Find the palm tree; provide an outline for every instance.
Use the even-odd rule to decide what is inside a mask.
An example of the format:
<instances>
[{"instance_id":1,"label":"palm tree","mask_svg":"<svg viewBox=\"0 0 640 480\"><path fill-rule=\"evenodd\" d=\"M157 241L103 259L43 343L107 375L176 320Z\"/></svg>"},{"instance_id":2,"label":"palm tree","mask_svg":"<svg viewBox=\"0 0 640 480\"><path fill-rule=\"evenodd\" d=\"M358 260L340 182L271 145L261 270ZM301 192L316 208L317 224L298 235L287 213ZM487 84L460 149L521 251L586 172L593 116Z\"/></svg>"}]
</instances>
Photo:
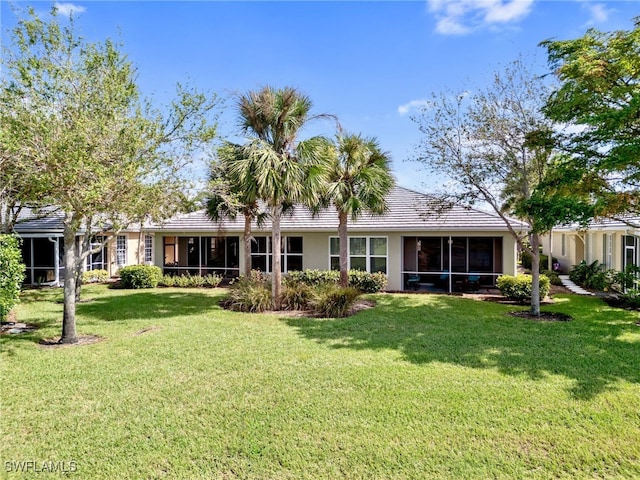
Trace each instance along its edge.
<instances>
[{"instance_id":1,"label":"palm tree","mask_svg":"<svg viewBox=\"0 0 640 480\"><path fill-rule=\"evenodd\" d=\"M237 169L232 168L235 162L242 162L243 147L232 143L225 143L217 151L218 161L211 163L209 174L209 194L206 200L206 208L209 216L214 222L226 217L234 219L239 214L244 215L244 224L243 239L245 266L244 271L246 276L250 275L251 269L251 261L252 221L256 220L260 226L265 216L259 210L256 185L252 176L240 177L236 175Z\"/></svg>"},{"instance_id":2,"label":"palm tree","mask_svg":"<svg viewBox=\"0 0 640 480\"><path fill-rule=\"evenodd\" d=\"M240 96L238 103L241 130L251 139L243 148L243 154L231 167L232 175L241 178L254 178L256 197L264 200L269 208L272 225L272 254L273 258L272 279L272 296L274 310L281 309L281 233L280 224L284 208L302 199L309 185L317 185L313 172L308 166L315 162L316 145L320 144L318 138L310 139L305 142L298 142L298 133L311 120L323 116L310 114L312 103L309 97L302 94L295 88L285 87L281 89L266 86L261 89Z\"/></svg>"},{"instance_id":3,"label":"palm tree","mask_svg":"<svg viewBox=\"0 0 640 480\"><path fill-rule=\"evenodd\" d=\"M340 285L346 287L348 283L348 238L347 225L349 216L355 220L363 213L383 214L386 210L386 195L394 185L395 181L390 171L388 154L380 150L379 144L375 138L365 138L360 135L350 134L338 134L332 155L327 156L323 164L327 181L323 193L325 205L332 204L338 212L339 224L338 229L340 257Z\"/></svg>"}]
</instances>

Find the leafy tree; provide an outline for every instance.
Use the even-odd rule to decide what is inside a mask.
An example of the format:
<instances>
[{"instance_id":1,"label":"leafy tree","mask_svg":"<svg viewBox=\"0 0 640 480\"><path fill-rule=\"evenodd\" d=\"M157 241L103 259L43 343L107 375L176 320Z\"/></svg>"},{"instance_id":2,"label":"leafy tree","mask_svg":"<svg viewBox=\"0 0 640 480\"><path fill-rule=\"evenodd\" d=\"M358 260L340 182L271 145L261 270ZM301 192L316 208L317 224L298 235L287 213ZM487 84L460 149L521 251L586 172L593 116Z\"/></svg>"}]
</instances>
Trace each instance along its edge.
<instances>
[{"instance_id":1,"label":"leafy tree","mask_svg":"<svg viewBox=\"0 0 640 480\"><path fill-rule=\"evenodd\" d=\"M9 313L18 301L21 288L24 278L25 266L22 261L19 238L13 235L0 234L0 321L4 321Z\"/></svg>"},{"instance_id":2,"label":"leafy tree","mask_svg":"<svg viewBox=\"0 0 640 480\"><path fill-rule=\"evenodd\" d=\"M546 232L551 226L541 224L534 216L526 215L520 217L531 225L530 232L522 232L518 223L512 219L521 211L517 208L530 198L535 188L544 177L552 156L553 143L550 139L551 124L540 111L547 94L546 85L525 66L521 59L509 65L502 73L496 73L492 84L484 90L454 94L446 92L433 96L433 100L414 119L423 134L417 157L431 172L443 176L450 182L439 196L449 202L471 205L478 203L486 205L498 214L521 249L529 251L532 256L533 289L530 310L535 316L540 314L539 288L539 234Z\"/></svg>"},{"instance_id":3,"label":"leafy tree","mask_svg":"<svg viewBox=\"0 0 640 480\"><path fill-rule=\"evenodd\" d=\"M285 87L281 89L266 86L257 91L252 91L239 97L238 106L242 131L250 137L248 143L243 146L243 154L237 156L230 167L230 176L234 178L247 179L247 188L251 190L250 194L265 201L269 210L272 227L272 256L273 260L272 277L272 297L274 309L279 310L281 306L281 259L279 253L281 249L281 218L286 207L303 200L308 193L320 187L320 169L312 166L318 163L317 156L324 141L317 136L299 143L298 136L302 128L310 121L322 115L311 115L312 102L309 97L302 94L295 88Z\"/></svg>"},{"instance_id":4,"label":"leafy tree","mask_svg":"<svg viewBox=\"0 0 640 480\"><path fill-rule=\"evenodd\" d=\"M571 40L548 40L540 44L547 49L549 63L560 83L548 99L543 111L554 121L571 127L565 134L562 144L569 154L560 168L561 173L572 172L568 179L558 175L556 185L559 190L565 189L585 195L592 195L595 201L592 214L596 216L612 216L629 211L640 212L640 88L640 16L634 20L634 29L604 33L590 28L582 37ZM575 182L578 173L580 182Z\"/></svg>"},{"instance_id":5,"label":"leafy tree","mask_svg":"<svg viewBox=\"0 0 640 480\"><path fill-rule=\"evenodd\" d=\"M61 19L54 7L48 20L42 20L31 8L13 30L12 44L3 57L4 66L0 94L0 108L3 112L1 143L2 158L23 175L24 188L17 189L15 199L21 202L57 206L63 214L64 236L64 263L66 272L78 272L89 252L82 248L76 255L76 240L80 232L108 231L115 234L131 223L138 223L144 218L160 219L174 212L177 194L183 187L181 168L216 134L211 116L217 100L178 85L178 97L167 109L160 111L141 99L135 80L135 69L114 42L90 43L77 35L73 19ZM67 273L64 283L64 310L61 343L77 343L75 315L76 275Z\"/></svg>"},{"instance_id":6,"label":"leafy tree","mask_svg":"<svg viewBox=\"0 0 640 480\"><path fill-rule=\"evenodd\" d=\"M390 170L388 153L382 152L376 139L372 138L365 138L360 135L340 133L337 137L335 144L328 152L323 163L326 184L323 189L323 201L316 205L331 204L336 208L339 220L338 228L340 255L340 286L347 287L349 282L348 261L348 221L349 217L355 220L365 212L381 214L386 211L386 195L395 183Z\"/></svg>"}]
</instances>

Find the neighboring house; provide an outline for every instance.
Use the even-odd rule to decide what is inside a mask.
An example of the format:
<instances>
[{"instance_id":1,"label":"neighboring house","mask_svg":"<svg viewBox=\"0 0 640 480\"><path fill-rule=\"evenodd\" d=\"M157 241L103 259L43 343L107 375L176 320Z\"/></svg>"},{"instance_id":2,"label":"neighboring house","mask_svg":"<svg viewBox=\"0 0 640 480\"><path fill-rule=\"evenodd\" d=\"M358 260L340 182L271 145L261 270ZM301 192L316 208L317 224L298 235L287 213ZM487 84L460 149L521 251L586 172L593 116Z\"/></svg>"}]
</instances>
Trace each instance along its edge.
<instances>
[{"instance_id":1,"label":"neighboring house","mask_svg":"<svg viewBox=\"0 0 640 480\"><path fill-rule=\"evenodd\" d=\"M364 215L356 221L349 221L349 268L385 273L388 278L388 290L398 290L420 288L436 288L448 291L464 289L470 282L474 285L494 285L499 274L516 274L516 244L500 216L482 211L456 206L438 213L442 208L431 197L397 186L387 196L388 212L381 216ZM254 223L251 259L244 258L242 245L243 217L214 222L209 219L205 210L177 216L159 225L148 227L155 236L154 263L170 274L201 274L214 273L233 278L244 270L245 262L251 262L252 268L267 272L271 271L270 221L258 228ZM330 208L315 216L301 206L282 219L282 266L284 272L307 269L339 269L338 218L336 209ZM519 228L526 229L526 223L515 222Z\"/></svg>"},{"instance_id":2,"label":"neighboring house","mask_svg":"<svg viewBox=\"0 0 640 480\"><path fill-rule=\"evenodd\" d=\"M63 236L62 213L55 211L44 216L32 214L29 210L25 210L15 227L15 231L22 238L22 254L26 269L25 283L32 285L61 285L64 279L65 271L63 260ZM123 266L144 263L151 264L153 259L153 235L138 229L128 229L115 235L104 232L96 233L93 246L99 246L107 235L111 237L101 249L87 258L85 266L86 270L104 269L112 276L116 276L118 269Z\"/></svg>"},{"instance_id":3,"label":"neighboring house","mask_svg":"<svg viewBox=\"0 0 640 480\"><path fill-rule=\"evenodd\" d=\"M542 240L544 254L551 252L553 257L557 258L562 272L569 272L573 266L583 261L590 264L597 260L606 269L612 269L623 272L627 265L640 265L640 217L628 217L625 221L606 219L590 223L586 229L582 229L575 225L554 228L551 236L547 235Z\"/></svg>"},{"instance_id":4,"label":"neighboring house","mask_svg":"<svg viewBox=\"0 0 640 480\"><path fill-rule=\"evenodd\" d=\"M430 196L396 186L387 196L388 212L380 216L364 215L356 221L349 221L349 268L387 274L389 290L437 289L449 291L493 285L500 274L517 274L517 245L499 215L457 206L445 210ZM252 268L271 272L270 221L259 227L254 224L251 257L244 259L242 241L244 222L243 216L214 223L203 210L177 216L161 224L145 225L144 229L129 229L111 238L104 248L87 259L86 270L105 269L114 277L120 267L133 264L156 264L167 274L219 274L231 279L244 270L245 262L251 262ZM334 208L330 208L314 216L304 207L296 207L282 222L282 266L284 272L307 269L339 269L338 215ZM44 218L35 218L16 224L16 230L23 240L23 257L27 267L26 283L59 285L64 278L62 225L60 214L52 214ZM526 223L513 222L518 228L527 229Z\"/></svg>"}]
</instances>

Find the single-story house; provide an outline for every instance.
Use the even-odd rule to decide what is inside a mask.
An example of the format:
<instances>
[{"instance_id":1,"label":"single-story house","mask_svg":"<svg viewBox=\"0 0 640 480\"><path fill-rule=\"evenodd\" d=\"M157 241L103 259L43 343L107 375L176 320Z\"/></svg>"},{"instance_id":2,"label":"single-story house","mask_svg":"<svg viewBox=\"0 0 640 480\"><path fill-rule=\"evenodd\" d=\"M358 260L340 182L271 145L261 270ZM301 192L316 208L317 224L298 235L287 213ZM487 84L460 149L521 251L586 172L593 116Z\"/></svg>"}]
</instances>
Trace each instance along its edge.
<instances>
[{"instance_id":1,"label":"single-story house","mask_svg":"<svg viewBox=\"0 0 640 480\"><path fill-rule=\"evenodd\" d=\"M63 260L64 247L62 213L55 210L49 212L45 215L26 209L21 216L20 221L15 226L15 231L22 239L22 255L26 268L26 274L25 283L31 285L61 285L64 279L65 271ZM153 237L139 228L128 228L114 236L98 251L87 258L85 268L89 270L103 269L107 271L110 276L116 276L119 268L123 266L146 263L152 264ZM93 246L98 246L102 243L102 239L108 237L108 231L103 234L97 233L94 240Z\"/></svg>"},{"instance_id":2,"label":"single-story house","mask_svg":"<svg viewBox=\"0 0 640 480\"><path fill-rule=\"evenodd\" d=\"M503 274L515 275L517 268L517 250L515 241L498 215L479 210L453 206L445 208L430 196L397 186L387 196L388 212L379 216L366 214L354 221L349 220L349 268L387 274L389 290L438 289L453 291L481 285L494 285L497 277ZM248 261L254 269L271 272L270 220L259 226L254 221L251 258L244 258L242 243L244 218L226 219L219 222L212 221L204 210L180 215L161 223L121 233L109 243L102 254L97 254L87 262L87 269L106 268L113 276L119 267L128 264L145 263L159 265L166 274L203 274L214 273L228 277L237 277ZM339 264L338 218L335 209L329 208L314 216L305 208L298 206L281 219L283 272L308 269L337 269ZM51 273L61 252L61 228L56 229L44 219L18 224L16 229L26 242L23 248L30 275L26 281L34 283L40 278L59 280L64 275ZM517 228L526 229L526 224L514 221Z\"/></svg>"},{"instance_id":3,"label":"single-story house","mask_svg":"<svg viewBox=\"0 0 640 480\"><path fill-rule=\"evenodd\" d=\"M613 269L617 271L624 271L627 265L640 265L640 217L628 217L621 220L604 219L591 222L586 229L577 225L572 225L554 228L553 233L542 238L543 253L552 255L560 264L561 271L569 272L573 266L583 261L590 264L597 260L606 269Z\"/></svg>"}]
</instances>

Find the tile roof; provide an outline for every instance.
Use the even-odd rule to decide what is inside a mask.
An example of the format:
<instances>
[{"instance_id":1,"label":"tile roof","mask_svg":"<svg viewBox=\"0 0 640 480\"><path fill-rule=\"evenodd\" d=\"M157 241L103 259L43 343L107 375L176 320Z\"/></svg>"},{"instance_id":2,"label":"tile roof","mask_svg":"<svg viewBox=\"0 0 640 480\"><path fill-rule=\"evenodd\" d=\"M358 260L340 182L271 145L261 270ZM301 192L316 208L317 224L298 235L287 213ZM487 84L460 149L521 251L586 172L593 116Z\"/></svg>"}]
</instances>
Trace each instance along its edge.
<instances>
[{"instance_id":1,"label":"tile roof","mask_svg":"<svg viewBox=\"0 0 640 480\"><path fill-rule=\"evenodd\" d=\"M505 222L496 214L455 205L448 209L443 210L440 203L431 196L400 187L395 187L387 197L388 211L383 215L364 214L356 220L349 219L349 231L370 231L374 230L395 231L497 231L506 230ZM209 232L213 231L226 232L243 232L244 220L241 216L235 219L225 219L219 222L210 220L205 210L195 212L179 215L155 226L150 226L150 231ZM336 211L331 208L325 210L314 216L305 207L297 206L292 213L284 215L281 224L282 231L332 231L337 229L338 220ZM252 227L255 231L270 231L271 224L268 219L260 229L255 223ZM513 219L513 226L527 228L525 223Z\"/></svg>"}]
</instances>

